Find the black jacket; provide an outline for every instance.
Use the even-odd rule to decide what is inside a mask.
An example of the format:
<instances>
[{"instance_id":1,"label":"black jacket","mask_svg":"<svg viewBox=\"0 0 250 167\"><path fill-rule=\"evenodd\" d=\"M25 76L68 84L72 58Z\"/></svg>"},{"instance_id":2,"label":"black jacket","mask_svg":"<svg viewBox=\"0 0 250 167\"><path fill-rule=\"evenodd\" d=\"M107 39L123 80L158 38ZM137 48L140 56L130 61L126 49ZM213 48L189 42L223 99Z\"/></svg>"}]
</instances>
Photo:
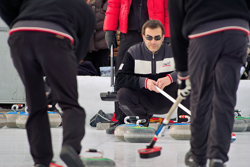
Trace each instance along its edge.
<instances>
[{"instance_id":1,"label":"black jacket","mask_svg":"<svg viewBox=\"0 0 250 167\"><path fill-rule=\"evenodd\" d=\"M138 89L145 88L145 84L146 78L148 78L156 81L160 78L165 77L169 74L173 82L176 82L177 78L177 74L175 71L175 67L174 60L172 55L170 46L164 42L159 50L154 54L150 51L149 51L144 42L131 46L125 55L122 63L119 69L115 80L116 90L118 90L123 87L134 89Z\"/></svg>"},{"instance_id":2,"label":"black jacket","mask_svg":"<svg viewBox=\"0 0 250 167\"><path fill-rule=\"evenodd\" d=\"M57 24L61 26L68 32L69 32L74 39L74 47L76 55L78 60L80 60L86 55L85 51L87 51L87 47L89 46L89 42L82 38L84 33L90 33L85 31L85 26L94 26L94 21L95 19L90 7L86 5L85 0L0 0L0 15L3 20L7 23L10 28L19 20L40 20L52 22ZM85 25L86 20L93 20L93 25ZM87 16L86 13L91 13Z\"/></svg>"},{"instance_id":3,"label":"black jacket","mask_svg":"<svg viewBox=\"0 0 250 167\"><path fill-rule=\"evenodd\" d=\"M170 20L171 39L172 49L175 58L176 68L177 71L187 71L187 48L189 44L188 39L188 35L199 25L209 22L226 19L235 18L243 19L249 21L250 21L250 0L169 0L168 5Z\"/></svg>"}]
</instances>

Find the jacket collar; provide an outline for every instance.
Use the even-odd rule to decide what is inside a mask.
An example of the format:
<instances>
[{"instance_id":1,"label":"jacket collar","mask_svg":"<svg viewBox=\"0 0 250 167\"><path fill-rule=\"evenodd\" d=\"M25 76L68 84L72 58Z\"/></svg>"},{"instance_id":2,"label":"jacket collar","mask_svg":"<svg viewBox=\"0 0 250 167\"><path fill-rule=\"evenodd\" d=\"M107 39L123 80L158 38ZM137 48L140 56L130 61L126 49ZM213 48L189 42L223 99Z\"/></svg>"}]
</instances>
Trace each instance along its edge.
<instances>
[{"instance_id":1,"label":"jacket collar","mask_svg":"<svg viewBox=\"0 0 250 167\"><path fill-rule=\"evenodd\" d=\"M144 41L143 40L143 44L142 42L143 47L148 54L149 52L152 56L153 54L147 47ZM158 50L154 53L154 55L158 54L162 49L163 47L163 43L165 42L162 42L162 44Z\"/></svg>"}]
</instances>

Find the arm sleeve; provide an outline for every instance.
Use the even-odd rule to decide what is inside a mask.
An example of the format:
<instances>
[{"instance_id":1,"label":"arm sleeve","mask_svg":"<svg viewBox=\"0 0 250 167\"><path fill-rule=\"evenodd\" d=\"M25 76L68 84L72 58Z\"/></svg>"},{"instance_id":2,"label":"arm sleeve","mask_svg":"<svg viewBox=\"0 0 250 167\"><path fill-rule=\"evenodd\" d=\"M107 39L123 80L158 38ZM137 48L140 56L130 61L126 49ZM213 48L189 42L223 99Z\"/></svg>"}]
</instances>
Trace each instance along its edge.
<instances>
[{"instance_id":1,"label":"arm sleeve","mask_svg":"<svg viewBox=\"0 0 250 167\"><path fill-rule=\"evenodd\" d=\"M126 52L125 56L124 57L123 61L120 67L119 68L115 81L116 88L117 92L120 88L124 87L134 89L140 89L140 82L143 82L140 76L135 74L134 71L134 60L132 56L131 56L129 52ZM145 83L145 78L144 81Z\"/></svg>"},{"instance_id":2,"label":"arm sleeve","mask_svg":"<svg viewBox=\"0 0 250 167\"><path fill-rule=\"evenodd\" d=\"M170 78L172 83L177 81L177 73L178 72L174 71L173 72L169 74L168 73L169 77L172 77Z\"/></svg>"},{"instance_id":3,"label":"arm sleeve","mask_svg":"<svg viewBox=\"0 0 250 167\"><path fill-rule=\"evenodd\" d=\"M87 11L86 12L85 15L81 16L78 16L85 21L80 23L83 23L78 25L78 29L77 33L78 43L74 49L76 57L77 57L77 63L78 63L86 56L88 49L90 41L91 38L94 32L95 26L95 16L90 6L86 4L85 8L83 10Z\"/></svg>"},{"instance_id":4,"label":"arm sleeve","mask_svg":"<svg viewBox=\"0 0 250 167\"><path fill-rule=\"evenodd\" d=\"M103 28L104 31L108 30L111 31L117 31L118 25L119 16L121 5L121 0L108 0L108 5L107 10L105 16Z\"/></svg>"},{"instance_id":5,"label":"arm sleeve","mask_svg":"<svg viewBox=\"0 0 250 167\"><path fill-rule=\"evenodd\" d=\"M187 49L189 44L189 40L185 38L184 37L182 33L182 28L185 15L184 8L183 3L184 5L184 0L168 0L169 17L170 23L170 29L171 41L172 51L175 61L176 70L179 71L187 71L187 65L188 56Z\"/></svg>"},{"instance_id":6,"label":"arm sleeve","mask_svg":"<svg viewBox=\"0 0 250 167\"><path fill-rule=\"evenodd\" d=\"M10 27L11 27L11 25L14 20L19 14L20 8L22 4L22 0L1 0L0 3L0 15L4 22Z\"/></svg>"}]
</instances>

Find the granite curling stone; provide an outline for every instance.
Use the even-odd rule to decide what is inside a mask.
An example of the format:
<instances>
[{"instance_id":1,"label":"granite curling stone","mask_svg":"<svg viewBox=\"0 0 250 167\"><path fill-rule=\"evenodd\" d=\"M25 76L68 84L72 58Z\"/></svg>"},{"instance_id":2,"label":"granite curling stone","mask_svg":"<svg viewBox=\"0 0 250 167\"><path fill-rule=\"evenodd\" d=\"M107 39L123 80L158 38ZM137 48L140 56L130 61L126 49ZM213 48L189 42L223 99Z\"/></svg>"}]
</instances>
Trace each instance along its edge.
<instances>
[{"instance_id":1,"label":"granite curling stone","mask_svg":"<svg viewBox=\"0 0 250 167\"><path fill-rule=\"evenodd\" d=\"M190 140L191 136L190 124L188 123L176 123L172 125L171 126L169 130L169 135L173 138L177 140Z\"/></svg>"},{"instance_id":2,"label":"granite curling stone","mask_svg":"<svg viewBox=\"0 0 250 167\"><path fill-rule=\"evenodd\" d=\"M124 137L124 133L127 128L132 127L139 126L143 126L138 124L142 122L142 120L139 121L139 117L137 116L126 116L124 119L125 124L122 124L116 127L114 133L115 137L119 140L121 141L125 141ZM132 121L136 121L136 124L132 123L131 123ZM130 120L130 121L129 123L128 121Z\"/></svg>"},{"instance_id":3,"label":"granite curling stone","mask_svg":"<svg viewBox=\"0 0 250 167\"><path fill-rule=\"evenodd\" d=\"M57 127L61 124L62 120L60 114L59 114L55 112L48 112L50 127ZM17 118L16 121L16 126L20 128L25 128L26 124L29 114L25 112L24 113L20 113Z\"/></svg>"},{"instance_id":4,"label":"granite curling stone","mask_svg":"<svg viewBox=\"0 0 250 167\"><path fill-rule=\"evenodd\" d=\"M6 112L5 115L7 120L6 125L8 128L17 128L16 121L16 120L18 116L18 115L22 112L18 111L19 106L18 108L18 105L14 105L13 104L12 109L10 112Z\"/></svg>"},{"instance_id":5,"label":"granite curling stone","mask_svg":"<svg viewBox=\"0 0 250 167\"><path fill-rule=\"evenodd\" d=\"M127 129L124 133L124 138L127 142L134 143L150 143L155 134L155 132L156 132L154 128L148 127L131 127Z\"/></svg>"},{"instance_id":6,"label":"granite curling stone","mask_svg":"<svg viewBox=\"0 0 250 167\"><path fill-rule=\"evenodd\" d=\"M243 132L247 130L247 123L245 122L243 117L235 117L234 121L233 130L231 131L236 132Z\"/></svg>"},{"instance_id":7,"label":"granite curling stone","mask_svg":"<svg viewBox=\"0 0 250 167\"><path fill-rule=\"evenodd\" d=\"M23 112L25 113L20 113L17 118L16 120L16 124L18 128L26 128L26 124L28 117L29 116L27 112Z\"/></svg>"},{"instance_id":8,"label":"granite curling stone","mask_svg":"<svg viewBox=\"0 0 250 167\"><path fill-rule=\"evenodd\" d=\"M49 119L50 127L59 127L57 126L61 125L62 121L62 118L60 114L56 112L48 112Z\"/></svg>"},{"instance_id":9,"label":"granite curling stone","mask_svg":"<svg viewBox=\"0 0 250 167\"><path fill-rule=\"evenodd\" d=\"M117 139L121 141L126 141L124 138L124 134L127 129L131 127L136 127L137 125L138 124L124 124L117 126L115 129L114 134ZM142 125L138 125L140 126L142 127Z\"/></svg>"},{"instance_id":10,"label":"granite curling stone","mask_svg":"<svg viewBox=\"0 0 250 167\"><path fill-rule=\"evenodd\" d=\"M86 167L115 167L115 162L113 160L106 158L82 158L83 163L85 166Z\"/></svg>"},{"instance_id":11,"label":"granite curling stone","mask_svg":"<svg viewBox=\"0 0 250 167\"><path fill-rule=\"evenodd\" d=\"M4 127L6 125L7 119L5 115L6 114L0 113L0 128Z\"/></svg>"},{"instance_id":12,"label":"granite curling stone","mask_svg":"<svg viewBox=\"0 0 250 167\"><path fill-rule=\"evenodd\" d=\"M245 117L244 121L246 122L247 126L247 127L246 131L250 131L250 117Z\"/></svg>"},{"instance_id":13,"label":"granite curling stone","mask_svg":"<svg viewBox=\"0 0 250 167\"><path fill-rule=\"evenodd\" d=\"M108 158L104 158L103 155L102 151L95 149L89 149L85 151L88 152L92 152L92 153L96 152L101 154L101 156L99 157L94 157L82 158L83 163L85 167L115 167L116 165L114 161Z\"/></svg>"}]
</instances>

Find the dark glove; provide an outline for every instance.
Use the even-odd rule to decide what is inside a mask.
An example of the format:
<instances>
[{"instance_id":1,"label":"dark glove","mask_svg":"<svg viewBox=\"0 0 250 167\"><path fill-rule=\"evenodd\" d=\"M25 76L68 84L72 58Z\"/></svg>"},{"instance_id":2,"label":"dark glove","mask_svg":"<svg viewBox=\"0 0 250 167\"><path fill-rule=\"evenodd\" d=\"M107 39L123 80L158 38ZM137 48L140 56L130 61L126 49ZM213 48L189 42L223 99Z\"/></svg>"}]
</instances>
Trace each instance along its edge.
<instances>
[{"instance_id":1,"label":"dark glove","mask_svg":"<svg viewBox=\"0 0 250 167\"><path fill-rule=\"evenodd\" d=\"M111 48L111 44L113 44L113 48L117 48L117 43L116 32L114 31L106 31L105 35L105 39L108 47L110 49Z\"/></svg>"},{"instance_id":2,"label":"dark glove","mask_svg":"<svg viewBox=\"0 0 250 167\"><path fill-rule=\"evenodd\" d=\"M187 99L185 98L190 94L191 88L191 84L188 73L186 72L178 72L178 96L183 99Z\"/></svg>"}]
</instances>

